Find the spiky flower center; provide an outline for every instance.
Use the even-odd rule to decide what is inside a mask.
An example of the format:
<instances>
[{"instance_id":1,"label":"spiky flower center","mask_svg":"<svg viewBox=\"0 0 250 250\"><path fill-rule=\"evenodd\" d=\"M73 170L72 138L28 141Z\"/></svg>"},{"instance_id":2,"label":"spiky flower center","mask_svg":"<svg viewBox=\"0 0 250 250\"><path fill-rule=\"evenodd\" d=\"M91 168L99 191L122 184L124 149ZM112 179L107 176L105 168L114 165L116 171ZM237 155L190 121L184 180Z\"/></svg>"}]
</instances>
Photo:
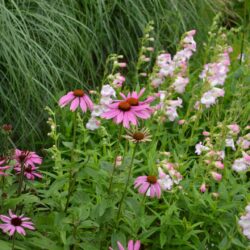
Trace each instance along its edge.
<instances>
[{"instance_id":1,"label":"spiky flower center","mask_svg":"<svg viewBox=\"0 0 250 250\"><path fill-rule=\"evenodd\" d=\"M20 161L20 162L24 162L29 154L31 152L27 151L22 151L21 155L18 157Z\"/></svg>"},{"instance_id":2,"label":"spiky flower center","mask_svg":"<svg viewBox=\"0 0 250 250\"><path fill-rule=\"evenodd\" d=\"M123 101L119 103L118 108L123 111L129 111L131 107L130 103L126 101Z\"/></svg>"},{"instance_id":3,"label":"spiky flower center","mask_svg":"<svg viewBox=\"0 0 250 250\"><path fill-rule=\"evenodd\" d=\"M84 91L80 89L77 89L73 91L74 96L77 97L83 97L84 95Z\"/></svg>"},{"instance_id":4,"label":"spiky flower center","mask_svg":"<svg viewBox=\"0 0 250 250\"><path fill-rule=\"evenodd\" d=\"M139 104L139 102L137 98L130 97L132 98L128 98L126 101L132 106L138 106Z\"/></svg>"},{"instance_id":5,"label":"spiky flower center","mask_svg":"<svg viewBox=\"0 0 250 250\"><path fill-rule=\"evenodd\" d=\"M140 132L135 132L133 135L133 139L137 140L135 141L140 141L144 139L145 137L144 133Z\"/></svg>"},{"instance_id":6,"label":"spiky flower center","mask_svg":"<svg viewBox=\"0 0 250 250\"><path fill-rule=\"evenodd\" d=\"M30 173L32 173L32 168L33 167L29 166L25 168L25 172Z\"/></svg>"},{"instance_id":7,"label":"spiky flower center","mask_svg":"<svg viewBox=\"0 0 250 250\"><path fill-rule=\"evenodd\" d=\"M150 182L148 183L153 184L157 183L157 180L156 176L147 176L147 182Z\"/></svg>"},{"instance_id":8,"label":"spiky flower center","mask_svg":"<svg viewBox=\"0 0 250 250\"><path fill-rule=\"evenodd\" d=\"M10 132L12 129L12 125L10 124L4 124L2 127L3 130L7 132Z\"/></svg>"},{"instance_id":9,"label":"spiky flower center","mask_svg":"<svg viewBox=\"0 0 250 250\"><path fill-rule=\"evenodd\" d=\"M21 218L17 217L11 219L11 224L14 226L21 226L22 222Z\"/></svg>"}]
</instances>

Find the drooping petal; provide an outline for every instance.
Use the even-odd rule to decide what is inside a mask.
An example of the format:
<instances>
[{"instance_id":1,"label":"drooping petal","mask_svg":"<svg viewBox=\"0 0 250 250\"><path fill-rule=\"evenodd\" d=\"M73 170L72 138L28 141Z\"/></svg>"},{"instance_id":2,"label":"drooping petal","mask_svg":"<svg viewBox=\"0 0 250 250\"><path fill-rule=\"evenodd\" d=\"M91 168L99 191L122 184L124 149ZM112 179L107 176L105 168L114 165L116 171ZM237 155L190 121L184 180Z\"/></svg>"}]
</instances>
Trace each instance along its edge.
<instances>
[{"instance_id":1,"label":"drooping petal","mask_svg":"<svg viewBox=\"0 0 250 250\"><path fill-rule=\"evenodd\" d=\"M79 105L79 97L78 97L74 99L71 104L70 109L73 113L77 108Z\"/></svg>"}]
</instances>

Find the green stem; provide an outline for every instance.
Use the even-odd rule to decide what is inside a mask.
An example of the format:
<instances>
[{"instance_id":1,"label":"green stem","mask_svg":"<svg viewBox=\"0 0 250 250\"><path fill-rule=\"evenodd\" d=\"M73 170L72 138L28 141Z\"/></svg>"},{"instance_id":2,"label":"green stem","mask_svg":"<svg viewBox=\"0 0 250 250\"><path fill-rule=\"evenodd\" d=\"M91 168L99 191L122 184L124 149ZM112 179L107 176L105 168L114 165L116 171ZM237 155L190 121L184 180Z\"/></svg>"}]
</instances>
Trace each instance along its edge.
<instances>
[{"instance_id":1,"label":"green stem","mask_svg":"<svg viewBox=\"0 0 250 250\"><path fill-rule=\"evenodd\" d=\"M243 58L244 46L245 38L245 34L247 27L247 19L246 21L247 13L246 15L247 9L247 0L245 0L244 5L244 21L242 35L241 47L240 62L240 66L242 63Z\"/></svg>"},{"instance_id":2,"label":"green stem","mask_svg":"<svg viewBox=\"0 0 250 250\"><path fill-rule=\"evenodd\" d=\"M110 179L108 191L108 194L110 194L112 188L113 180L114 175L116 167L116 161L117 153L119 145L120 140L121 141L122 125L121 125L119 130L118 137L118 141L116 145L115 154L115 158L114 160L113 167Z\"/></svg>"},{"instance_id":3,"label":"green stem","mask_svg":"<svg viewBox=\"0 0 250 250\"><path fill-rule=\"evenodd\" d=\"M17 195L20 196L22 192L23 181L24 179L24 173L25 167L24 163L21 163L21 170L19 178L19 184L17 192Z\"/></svg>"},{"instance_id":4,"label":"green stem","mask_svg":"<svg viewBox=\"0 0 250 250\"><path fill-rule=\"evenodd\" d=\"M15 232L14 235L12 237L12 250L16 249L15 248L15 234L16 236Z\"/></svg>"},{"instance_id":5,"label":"green stem","mask_svg":"<svg viewBox=\"0 0 250 250\"><path fill-rule=\"evenodd\" d=\"M69 176L68 193L65 207L64 212L67 213L67 211L69 204L70 198L72 194L72 188L74 185L74 180L75 176L73 174L74 158L74 154L76 143L76 139L77 121L77 112L74 112L73 123L73 143L71 151L71 164L72 164L69 171Z\"/></svg>"},{"instance_id":6,"label":"green stem","mask_svg":"<svg viewBox=\"0 0 250 250\"><path fill-rule=\"evenodd\" d=\"M128 187L130 179L130 178L132 171L133 162L135 157L136 150L138 145L138 143L135 144L137 145L135 145L131 160L129 167L129 170L127 179L124 191L120 202L119 205L117 216L117 222L119 221L121 210L122 205L127 192Z\"/></svg>"}]
</instances>

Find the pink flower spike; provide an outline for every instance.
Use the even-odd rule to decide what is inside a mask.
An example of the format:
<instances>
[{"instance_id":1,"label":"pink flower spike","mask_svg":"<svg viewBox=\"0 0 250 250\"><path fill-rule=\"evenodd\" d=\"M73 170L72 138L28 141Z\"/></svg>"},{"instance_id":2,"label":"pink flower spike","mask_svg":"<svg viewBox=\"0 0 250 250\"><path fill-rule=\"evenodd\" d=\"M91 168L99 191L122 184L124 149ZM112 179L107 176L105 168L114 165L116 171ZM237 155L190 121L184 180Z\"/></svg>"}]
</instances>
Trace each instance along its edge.
<instances>
[{"instance_id":1,"label":"pink flower spike","mask_svg":"<svg viewBox=\"0 0 250 250\"><path fill-rule=\"evenodd\" d=\"M140 176L138 177L137 177L134 183L134 187L140 189L138 189L139 193L144 194L146 193L146 195L152 197L150 198L156 197L159 199L161 195L161 187L159 182L156 176Z\"/></svg>"},{"instance_id":2,"label":"pink flower spike","mask_svg":"<svg viewBox=\"0 0 250 250\"><path fill-rule=\"evenodd\" d=\"M27 228L31 230L35 230L35 228L32 222L30 221L31 219L27 217L20 216L14 215L10 209L9 211L9 215L10 217L4 215L0 215L0 219L6 224L0 224L0 227L4 233L6 233L8 232L10 236L14 235L15 233L16 232L25 236L26 234L24 228Z\"/></svg>"},{"instance_id":3,"label":"pink flower spike","mask_svg":"<svg viewBox=\"0 0 250 250\"><path fill-rule=\"evenodd\" d=\"M84 91L80 89L76 89L76 90L68 92L65 96L61 97L59 101L59 106L62 107L63 107L71 103L70 108L70 109L73 113L79 106L81 108L83 112L86 112L88 110L86 109L93 110L94 105L88 95L84 93Z\"/></svg>"},{"instance_id":4,"label":"pink flower spike","mask_svg":"<svg viewBox=\"0 0 250 250\"><path fill-rule=\"evenodd\" d=\"M219 181L217 182L221 181L222 177L223 176L219 173L214 171L211 171L211 174L214 180Z\"/></svg>"}]
</instances>

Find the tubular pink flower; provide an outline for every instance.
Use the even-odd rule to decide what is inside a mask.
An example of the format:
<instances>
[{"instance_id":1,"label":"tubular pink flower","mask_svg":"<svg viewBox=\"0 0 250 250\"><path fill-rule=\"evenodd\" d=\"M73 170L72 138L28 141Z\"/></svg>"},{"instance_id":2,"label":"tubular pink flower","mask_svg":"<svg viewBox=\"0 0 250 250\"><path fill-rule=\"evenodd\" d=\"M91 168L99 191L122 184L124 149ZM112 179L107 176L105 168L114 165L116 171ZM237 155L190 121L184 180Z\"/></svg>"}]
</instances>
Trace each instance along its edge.
<instances>
[{"instance_id":1,"label":"tubular pink flower","mask_svg":"<svg viewBox=\"0 0 250 250\"><path fill-rule=\"evenodd\" d=\"M137 118L146 119L150 118L151 115L153 111L151 107L150 109L149 103L151 103L154 99L154 97L149 97L144 101L139 101L139 99L145 90L146 89L142 89L138 94L135 92L130 93L126 96L122 93L120 94L123 99L124 100L117 100L112 103L113 104L107 105L107 111L104 112L101 116L102 118L109 119L113 119L114 122L118 124L122 123L125 128L129 128L130 124L137 125L138 121L137 122Z\"/></svg>"},{"instance_id":2,"label":"tubular pink flower","mask_svg":"<svg viewBox=\"0 0 250 250\"><path fill-rule=\"evenodd\" d=\"M206 185L207 184L203 183L202 184L200 187L200 192L204 193L205 191L206 193L207 187L206 189Z\"/></svg>"},{"instance_id":3,"label":"tubular pink flower","mask_svg":"<svg viewBox=\"0 0 250 250\"><path fill-rule=\"evenodd\" d=\"M70 108L70 109L73 113L80 105L81 110L86 113L87 109L93 110L93 104L91 100L88 95L84 93L84 91L80 89L76 89L76 90L68 92L68 93L60 98L59 102L59 106L62 107L66 106L67 104L71 103Z\"/></svg>"},{"instance_id":4,"label":"tubular pink flower","mask_svg":"<svg viewBox=\"0 0 250 250\"><path fill-rule=\"evenodd\" d=\"M34 224L30 221L31 219L22 215L20 216L14 215L10 209L9 212L9 217L4 215L0 215L0 219L4 222L4 224L0 224L0 228L2 229L4 233L6 233L8 232L10 236L14 235L15 233L16 232L23 235L26 235L26 233L24 229L25 228L32 230L35 230Z\"/></svg>"},{"instance_id":5,"label":"tubular pink flower","mask_svg":"<svg viewBox=\"0 0 250 250\"><path fill-rule=\"evenodd\" d=\"M35 163L36 164L40 165L42 162L42 158L34 152L28 151L24 151L17 149L15 151L14 158L15 162L16 160L16 167L21 167L22 163L23 164L27 166L30 166L35 167Z\"/></svg>"},{"instance_id":6,"label":"tubular pink flower","mask_svg":"<svg viewBox=\"0 0 250 250\"><path fill-rule=\"evenodd\" d=\"M214 180L219 181L221 181L222 177L223 176L219 173L212 171L211 170L211 174Z\"/></svg>"},{"instance_id":7,"label":"tubular pink flower","mask_svg":"<svg viewBox=\"0 0 250 250\"><path fill-rule=\"evenodd\" d=\"M141 244L139 240L138 240L134 242L133 240L129 240L127 248L127 250L140 250L140 248ZM117 243L119 250L125 250L125 249L122 244L118 241L117 242ZM113 248L109 247L109 250L113 250Z\"/></svg>"},{"instance_id":8,"label":"tubular pink flower","mask_svg":"<svg viewBox=\"0 0 250 250\"><path fill-rule=\"evenodd\" d=\"M24 176L28 179L30 180L34 180L37 176L37 178L42 178L42 175L40 173L36 172L38 168L34 166L25 166L24 172ZM14 168L18 175L19 174L21 173L21 167L16 166L15 168Z\"/></svg>"},{"instance_id":9,"label":"tubular pink flower","mask_svg":"<svg viewBox=\"0 0 250 250\"><path fill-rule=\"evenodd\" d=\"M148 195L149 196L152 198L157 196L157 198L160 198L161 196L161 187L156 176L140 176L138 177L137 177L134 183L134 188L138 188L139 193Z\"/></svg>"}]
</instances>

